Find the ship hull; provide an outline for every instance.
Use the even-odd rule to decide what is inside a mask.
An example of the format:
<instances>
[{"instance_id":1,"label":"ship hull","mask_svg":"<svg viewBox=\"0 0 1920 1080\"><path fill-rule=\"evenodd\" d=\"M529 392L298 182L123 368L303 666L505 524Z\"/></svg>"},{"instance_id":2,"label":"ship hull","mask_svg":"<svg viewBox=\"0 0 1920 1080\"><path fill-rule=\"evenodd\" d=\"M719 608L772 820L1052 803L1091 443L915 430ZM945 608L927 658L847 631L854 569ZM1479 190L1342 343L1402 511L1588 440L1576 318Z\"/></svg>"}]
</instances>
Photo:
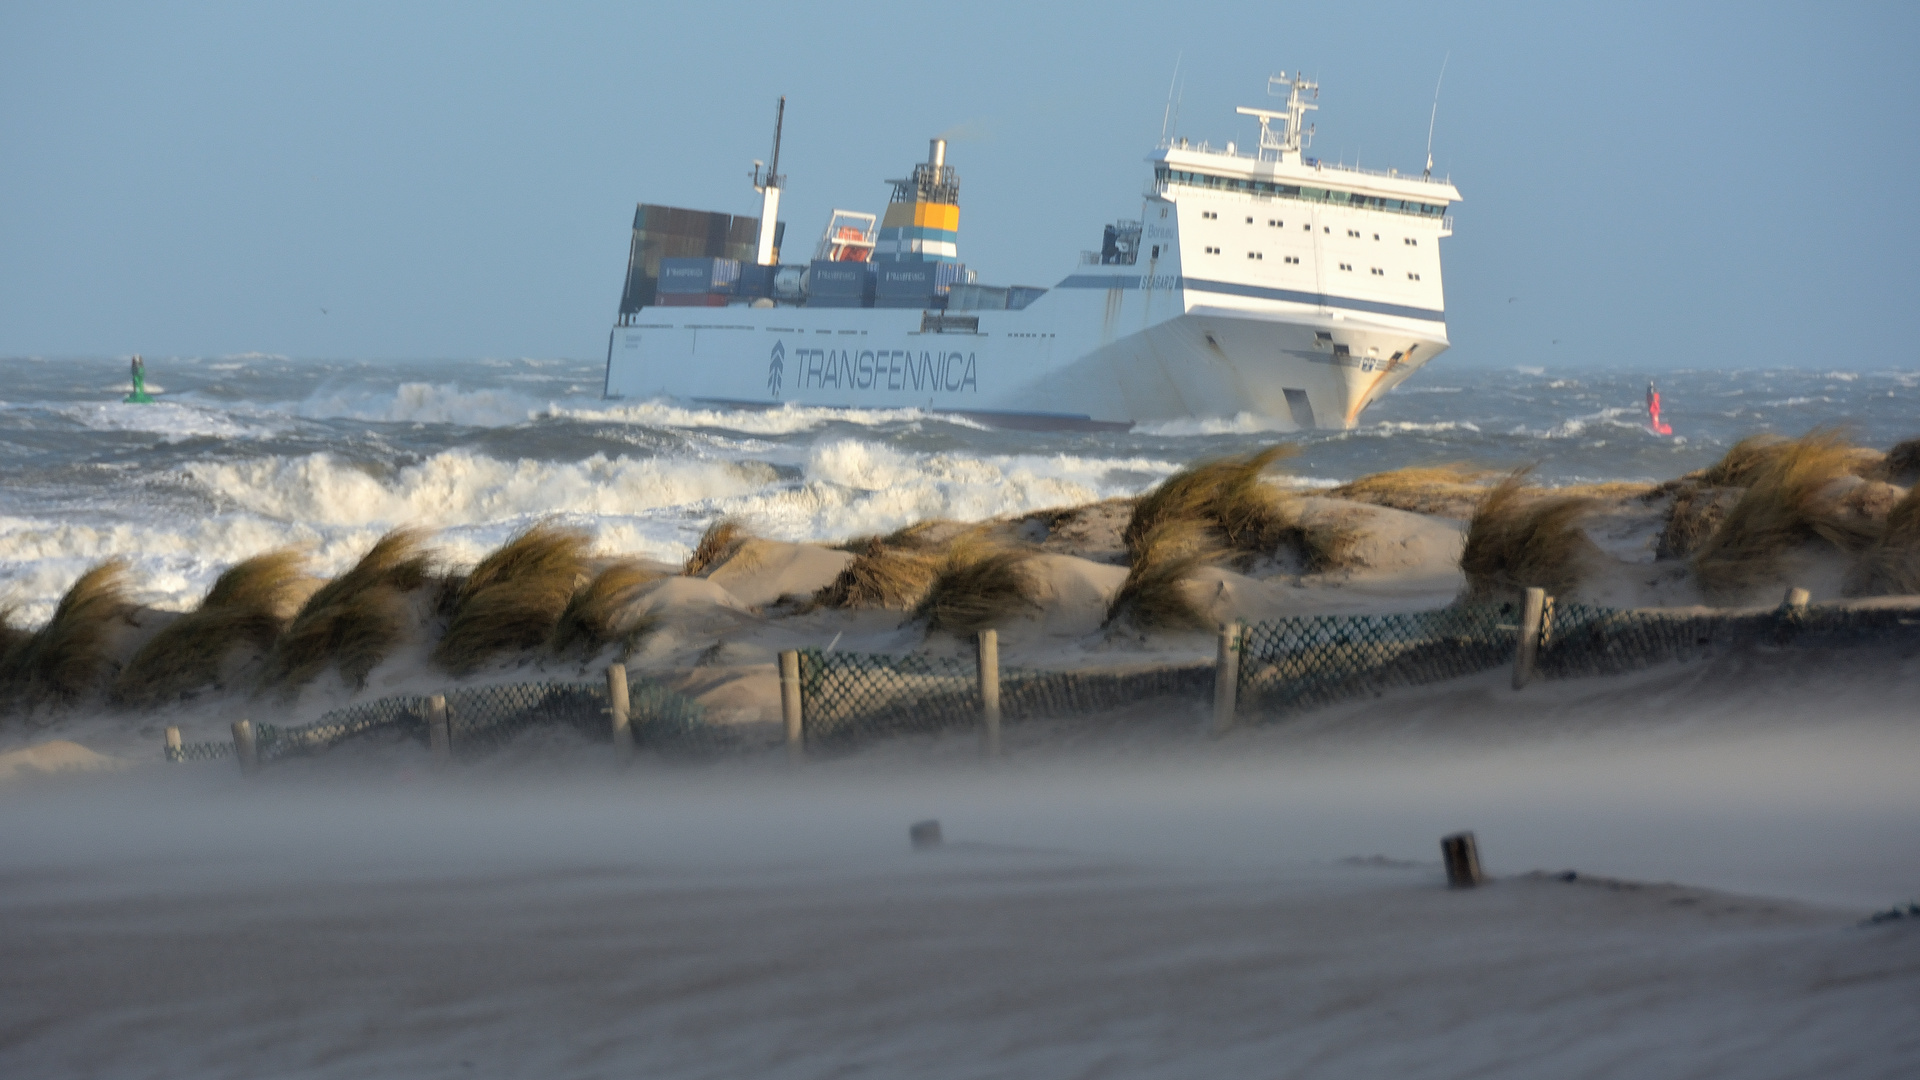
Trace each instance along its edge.
<instances>
[{"instance_id":1,"label":"ship hull","mask_svg":"<svg viewBox=\"0 0 1920 1080\"><path fill-rule=\"evenodd\" d=\"M604 392L611 398L665 398L735 407L917 408L970 416L998 426L1029 428L1124 427L1136 424L1252 414L1280 429L1351 428L1367 405L1447 347L1444 323L1423 313L1365 311L1340 307L1337 300L1309 303L1237 294L1150 273L1073 275L1023 310L932 313L908 309L774 307L648 308L612 332Z\"/></svg>"}]
</instances>

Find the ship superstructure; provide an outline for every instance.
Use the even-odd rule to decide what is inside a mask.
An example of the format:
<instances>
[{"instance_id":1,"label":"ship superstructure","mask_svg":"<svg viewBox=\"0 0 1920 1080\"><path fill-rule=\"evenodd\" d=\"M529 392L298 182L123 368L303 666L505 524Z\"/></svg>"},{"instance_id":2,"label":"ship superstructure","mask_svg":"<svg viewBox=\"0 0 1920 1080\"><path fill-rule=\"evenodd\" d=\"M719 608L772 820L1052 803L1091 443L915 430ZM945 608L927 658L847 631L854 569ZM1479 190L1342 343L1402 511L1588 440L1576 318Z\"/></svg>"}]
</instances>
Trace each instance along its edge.
<instances>
[{"instance_id":1,"label":"ship superstructure","mask_svg":"<svg viewBox=\"0 0 1920 1080\"><path fill-rule=\"evenodd\" d=\"M1259 124L1250 150L1168 138L1148 160L1154 172L1138 217L1107 225L1100 246L1049 289L983 285L958 260L958 182L941 141L900 181L881 219L838 210L809 266L747 265L730 275L721 258L661 260L655 306L625 304L610 344L606 390L609 396L666 396L726 405L920 406L1013 426L1122 426L1147 421L1254 414L1306 429L1352 427L1366 407L1448 346L1438 241L1452 233L1448 211L1460 194L1445 180L1327 164L1307 156L1317 85L1285 72L1269 82L1285 109L1238 109Z\"/></svg>"}]
</instances>

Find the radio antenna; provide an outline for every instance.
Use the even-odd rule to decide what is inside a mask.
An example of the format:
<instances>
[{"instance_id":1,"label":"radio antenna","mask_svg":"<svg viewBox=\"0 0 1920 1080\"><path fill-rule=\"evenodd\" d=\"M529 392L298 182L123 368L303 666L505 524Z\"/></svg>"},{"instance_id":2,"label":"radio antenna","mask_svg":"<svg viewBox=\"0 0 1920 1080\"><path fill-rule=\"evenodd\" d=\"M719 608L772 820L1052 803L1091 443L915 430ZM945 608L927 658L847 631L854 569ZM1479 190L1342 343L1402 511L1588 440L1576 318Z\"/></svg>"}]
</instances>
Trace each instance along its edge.
<instances>
[{"instance_id":1,"label":"radio antenna","mask_svg":"<svg viewBox=\"0 0 1920 1080\"><path fill-rule=\"evenodd\" d=\"M1427 146L1426 166L1423 176L1430 179L1433 166L1432 147L1435 121L1437 120L1437 106L1445 71L1450 55L1450 50L1443 58L1443 64L1438 78L1430 116L1429 135Z\"/></svg>"},{"instance_id":2,"label":"radio antenna","mask_svg":"<svg viewBox=\"0 0 1920 1080\"><path fill-rule=\"evenodd\" d=\"M1184 53L1183 49L1177 56L1176 63L1169 86L1169 92L1166 107L1163 113L1163 125L1161 137L1161 142L1165 143L1168 137L1168 130L1173 114L1175 86L1178 80L1178 75Z\"/></svg>"}]
</instances>

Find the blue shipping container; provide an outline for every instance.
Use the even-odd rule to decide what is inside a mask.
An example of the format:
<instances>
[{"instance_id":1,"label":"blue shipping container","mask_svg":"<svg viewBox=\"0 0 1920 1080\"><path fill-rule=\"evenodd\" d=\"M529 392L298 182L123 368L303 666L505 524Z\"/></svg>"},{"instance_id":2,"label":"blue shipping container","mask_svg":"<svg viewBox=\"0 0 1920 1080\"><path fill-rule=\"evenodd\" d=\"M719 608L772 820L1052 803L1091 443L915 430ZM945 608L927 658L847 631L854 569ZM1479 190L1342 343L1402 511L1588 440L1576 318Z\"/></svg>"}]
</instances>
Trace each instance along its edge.
<instances>
[{"instance_id":1,"label":"blue shipping container","mask_svg":"<svg viewBox=\"0 0 1920 1080\"><path fill-rule=\"evenodd\" d=\"M671 257L661 259L657 292L664 294L732 294L741 274L741 262L733 259L702 257Z\"/></svg>"}]
</instances>

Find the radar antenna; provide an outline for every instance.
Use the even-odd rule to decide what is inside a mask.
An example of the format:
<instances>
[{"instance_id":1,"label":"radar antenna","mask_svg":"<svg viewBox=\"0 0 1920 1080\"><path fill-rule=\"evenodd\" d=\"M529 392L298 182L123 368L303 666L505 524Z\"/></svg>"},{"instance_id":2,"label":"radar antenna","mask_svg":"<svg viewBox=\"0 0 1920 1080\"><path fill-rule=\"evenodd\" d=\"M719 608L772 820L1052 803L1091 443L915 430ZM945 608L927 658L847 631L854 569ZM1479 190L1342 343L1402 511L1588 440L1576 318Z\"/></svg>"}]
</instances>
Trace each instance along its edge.
<instances>
[{"instance_id":1,"label":"radar antenna","mask_svg":"<svg viewBox=\"0 0 1920 1080\"><path fill-rule=\"evenodd\" d=\"M1303 99L1303 92L1307 92L1316 102L1319 86L1296 71L1291 77L1283 71L1269 77L1267 91L1270 97L1279 97L1276 87L1286 88L1287 107L1284 111L1239 107L1237 113L1256 117L1260 124L1258 160L1276 160L1286 163L1300 163L1303 149L1309 145L1315 129L1304 124L1307 111L1317 110L1318 106ZM1274 121L1280 122L1280 130L1276 132L1273 128Z\"/></svg>"}]
</instances>

